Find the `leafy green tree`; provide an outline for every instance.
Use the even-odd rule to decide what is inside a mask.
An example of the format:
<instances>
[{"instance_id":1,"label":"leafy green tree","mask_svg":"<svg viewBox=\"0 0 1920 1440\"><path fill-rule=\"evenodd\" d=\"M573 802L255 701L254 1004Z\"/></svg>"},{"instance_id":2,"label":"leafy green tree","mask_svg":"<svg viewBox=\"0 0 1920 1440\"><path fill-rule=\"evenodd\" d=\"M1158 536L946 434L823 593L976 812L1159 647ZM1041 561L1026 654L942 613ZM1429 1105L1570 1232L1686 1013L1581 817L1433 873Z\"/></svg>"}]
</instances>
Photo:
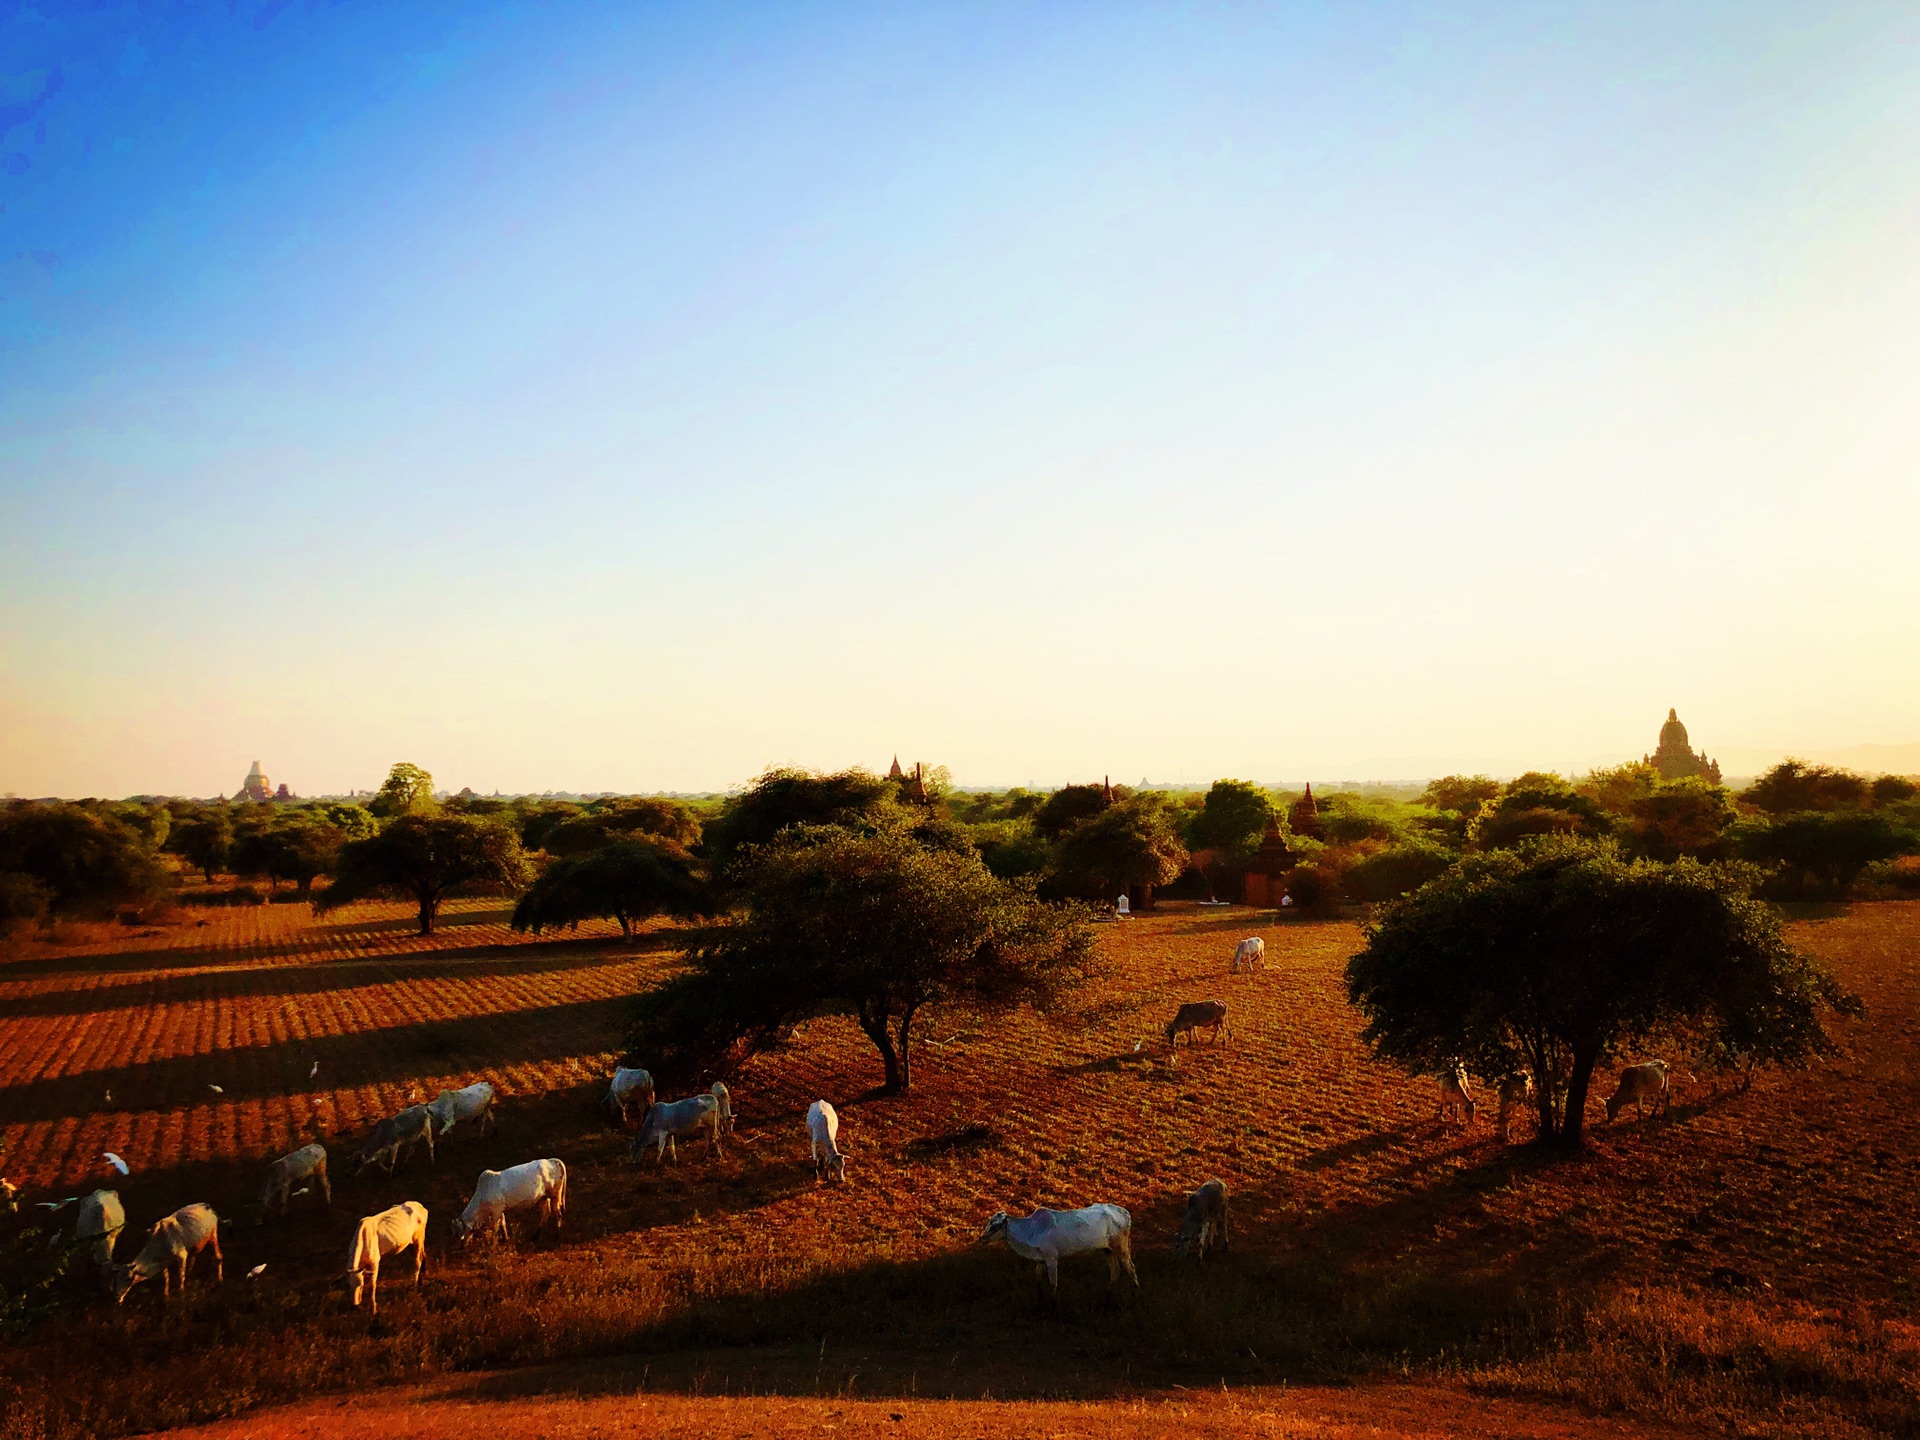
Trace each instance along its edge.
<instances>
[{"instance_id":1,"label":"leafy green tree","mask_svg":"<svg viewBox=\"0 0 1920 1440\"><path fill-rule=\"evenodd\" d=\"M739 795L730 798L717 818L706 828L707 847L717 866L725 864L747 846L764 845L787 828L811 825L850 825L861 829L871 825L876 818L897 809L892 786L883 778L859 769L821 775L794 768L778 767L768 770Z\"/></svg>"},{"instance_id":2,"label":"leafy green tree","mask_svg":"<svg viewBox=\"0 0 1920 1440\"><path fill-rule=\"evenodd\" d=\"M701 829L699 822L685 807L667 799L627 798L602 804L591 811L567 818L545 829L543 848L558 856L581 856L621 836L651 836L664 839L689 850L700 843Z\"/></svg>"},{"instance_id":3,"label":"leafy green tree","mask_svg":"<svg viewBox=\"0 0 1920 1440\"><path fill-rule=\"evenodd\" d=\"M1079 824L1105 811L1112 802L1104 785L1083 784L1065 786L1053 792L1032 816L1037 831L1050 840L1057 840Z\"/></svg>"},{"instance_id":4,"label":"leafy green tree","mask_svg":"<svg viewBox=\"0 0 1920 1440\"><path fill-rule=\"evenodd\" d=\"M176 823L169 837L169 847L202 872L207 883L212 884L216 874L227 866L234 830L230 811L223 805L206 807Z\"/></svg>"},{"instance_id":5,"label":"leafy green tree","mask_svg":"<svg viewBox=\"0 0 1920 1440\"><path fill-rule=\"evenodd\" d=\"M468 816L411 814L398 817L373 836L341 845L334 882L315 897L316 909L324 912L353 901L371 898L406 898L417 903L420 934L432 933L440 905L452 894L480 891L519 892L532 878L532 869L512 828L499 820Z\"/></svg>"},{"instance_id":6,"label":"leafy green tree","mask_svg":"<svg viewBox=\"0 0 1920 1440\"><path fill-rule=\"evenodd\" d=\"M575 925L585 919L610 918L619 922L624 939L631 941L635 926L656 915L667 914L690 919L711 913L712 903L695 861L679 844L657 836L640 834L611 841L581 856L556 860L543 871L516 904L511 927L520 932Z\"/></svg>"},{"instance_id":7,"label":"leafy green tree","mask_svg":"<svg viewBox=\"0 0 1920 1440\"><path fill-rule=\"evenodd\" d=\"M1485 1079L1525 1068L1535 1080L1542 1138L1577 1147L1596 1065L1659 1034L1689 1026L1736 1038L1773 1063L1793 1063L1834 1048L1821 1013L1858 1010L1827 970L1788 947L1773 911L1749 896L1752 875L1684 860L1672 865L1625 859L1611 843L1551 836L1518 849L1472 856L1387 909L1347 968L1349 997L1368 1019L1363 1038L1380 1057L1433 1074L1458 1061Z\"/></svg>"},{"instance_id":8,"label":"leafy green tree","mask_svg":"<svg viewBox=\"0 0 1920 1440\"><path fill-rule=\"evenodd\" d=\"M1425 788L1417 802L1437 811L1457 813L1470 819L1487 803L1497 798L1502 790L1499 782L1485 775L1466 776L1454 775L1431 780Z\"/></svg>"},{"instance_id":9,"label":"leafy green tree","mask_svg":"<svg viewBox=\"0 0 1920 1440\"><path fill-rule=\"evenodd\" d=\"M1872 793L1867 781L1852 772L1789 758L1769 770L1739 795L1742 801L1770 814L1780 815L1804 811L1827 811L1866 808Z\"/></svg>"},{"instance_id":10,"label":"leafy green tree","mask_svg":"<svg viewBox=\"0 0 1920 1440\"><path fill-rule=\"evenodd\" d=\"M1532 836L1567 835L1590 837L1605 834L1612 828L1608 816L1594 800L1578 792L1560 776L1530 771L1504 786L1498 798L1482 806L1467 829L1468 844L1480 849L1506 848Z\"/></svg>"},{"instance_id":11,"label":"leafy green tree","mask_svg":"<svg viewBox=\"0 0 1920 1440\"><path fill-rule=\"evenodd\" d=\"M51 896L46 887L31 876L22 873L0 871L0 934L43 920L49 911Z\"/></svg>"},{"instance_id":12,"label":"leafy green tree","mask_svg":"<svg viewBox=\"0 0 1920 1440\"><path fill-rule=\"evenodd\" d=\"M1410 892L1447 871L1458 858L1455 852L1430 840L1417 838L1407 840L1361 857L1349 865L1341 878L1343 886L1357 899L1373 903L1383 903Z\"/></svg>"},{"instance_id":13,"label":"leafy green tree","mask_svg":"<svg viewBox=\"0 0 1920 1440\"><path fill-rule=\"evenodd\" d=\"M1706 860L1725 859L1729 849L1729 834L1738 817L1726 789L1695 776L1661 783L1630 802L1625 839L1633 853L1668 863L1685 856Z\"/></svg>"},{"instance_id":14,"label":"leafy green tree","mask_svg":"<svg viewBox=\"0 0 1920 1440\"><path fill-rule=\"evenodd\" d=\"M146 803L139 801L126 801L111 807L111 813L137 835L149 851L158 852L165 848L172 822L171 811L162 803Z\"/></svg>"},{"instance_id":15,"label":"leafy green tree","mask_svg":"<svg viewBox=\"0 0 1920 1440\"><path fill-rule=\"evenodd\" d=\"M1920 797L1920 786L1914 778L1900 775L1888 774L1876 777L1870 788L1871 802L1876 808L1900 804Z\"/></svg>"},{"instance_id":16,"label":"leafy green tree","mask_svg":"<svg viewBox=\"0 0 1920 1440\"><path fill-rule=\"evenodd\" d=\"M230 861L236 873L250 877L265 876L274 890L282 880L294 884L301 898L310 898L314 880L333 869L340 851L351 836L342 826L333 823L320 811L282 811L265 823L240 825L230 850Z\"/></svg>"},{"instance_id":17,"label":"leafy green tree","mask_svg":"<svg viewBox=\"0 0 1920 1440\"><path fill-rule=\"evenodd\" d=\"M1201 807L1187 825L1186 844L1192 850L1212 849L1243 859L1257 850L1273 812L1272 802L1260 787L1246 781L1223 779L1212 783Z\"/></svg>"},{"instance_id":18,"label":"leafy green tree","mask_svg":"<svg viewBox=\"0 0 1920 1440\"><path fill-rule=\"evenodd\" d=\"M1081 977L1091 956L1091 935L1076 911L1042 904L1025 885L997 880L971 851L930 849L899 825L860 835L838 826L788 827L753 853L744 881L745 913L693 952L687 972L640 997L631 1044L636 1052L658 1057L667 1072L695 1074L768 1045L798 1019L825 1013L851 1014L879 1052L887 1091L906 1090L912 1082L913 1024L931 1007L1004 1008L1024 1001L1045 1004Z\"/></svg>"},{"instance_id":19,"label":"leafy green tree","mask_svg":"<svg viewBox=\"0 0 1920 1440\"><path fill-rule=\"evenodd\" d=\"M45 897L50 912L67 918L106 914L119 905L145 902L166 891L169 881L165 869L152 854L144 838L110 812L74 804L19 802L0 810L0 872L26 877Z\"/></svg>"},{"instance_id":20,"label":"leafy green tree","mask_svg":"<svg viewBox=\"0 0 1920 1440\"><path fill-rule=\"evenodd\" d=\"M434 797L433 778L429 772L409 762L399 762L392 767L387 778L367 808L374 816L385 819L408 815L433 813L438 807Z\"/></svg>"},{"instance_id":21,"label":"leafy green tree","mask_svg":"<svg viewBox=\"0 0 1920 1440\"><path fill-rule=\"evenodd\" d=\"M1883 814L1867 811L1819 811L1807 810L1740 827L1733 840L1741 856L1773 872L1770 889L1779 899L1842 898L1866 866L1920 849L1920 837Z\"/></svg>"},{"instance_id":22,"label":"leafy green tree","mask_svg":"<svg viewBox=\"0 0 1920 1440\"><path fill-rule=\"evenodd\" d=\"M1003 819L969 827L968 835L990 872L1002 880L1037 877L1044 872L1051 858L1052 847L1026 819Z\"/></svg>"},{"instance_id":23,"label":"leafy green tree","mask_svg":"<svg viewBox=\"0 0 1920 1440\"><path fill-rule=\"evenodd\" d=\"M1647 761L1633 761L1609 768L1592 771L1581 779L1576 787L1577 791L1593 801L1611 816L1625 817L1633 813L1635 804L1653 794L1663 784L1660 772Z\"/></svg>"},{"instance_id":24,"label":"leafy green tree","mask_svg":"<svg viewBox=\"0 0 1920 1440\"><path fill-rule=\"evenodd\" d=\"M1110 899L1121 891L1167 884L1178 878L1189 862L1188 851L1175 834L1164 808L1146 797L1132 797L1103 810L1073 828L1056 844L1046 883L1054 893L1086 899Z\"/></svg>"}]
</instances>

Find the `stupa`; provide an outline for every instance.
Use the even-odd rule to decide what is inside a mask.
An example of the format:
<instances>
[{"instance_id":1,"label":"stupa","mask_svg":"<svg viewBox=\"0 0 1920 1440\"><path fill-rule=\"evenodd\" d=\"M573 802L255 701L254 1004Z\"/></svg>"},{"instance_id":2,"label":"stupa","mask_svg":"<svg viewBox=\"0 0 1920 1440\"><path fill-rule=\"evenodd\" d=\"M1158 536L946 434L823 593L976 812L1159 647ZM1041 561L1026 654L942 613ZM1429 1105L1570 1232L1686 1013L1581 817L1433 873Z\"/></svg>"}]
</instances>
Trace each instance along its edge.
<instances>
[{"instance_id":1,"label":"stupa","mask_svg":"<svg viewBox=\"0 0 1920 1440\"><path fill-rule=\"evenodd\" d=\"M246 801L260 803L270 803L274 797L268 778L262 772L260 762L255 759L239 793L233 798L237 801Z\"/></svg>"},{"instance_id":2,"label":"stupa","mask_svg":"<svg viewBox=\"0 0 1920 1440\"><path fill-rule=\"evenodd\" d=\"M1259 847L1247 864L1244 882L1244 904L1278 908L1285 889L1284 877L1297 863L1297 858L1287 844L1281 831L1277 814L1269 814L1264 834Z\"/></svg>"},{"instance_id":3,"label":"stupa","mask_svg":"<svg viewBox=\"0 0 1920 1440\"><path fill-rule=\"evenodd\" d=\"M1700 778L1714 785L1721 784L1721 772L1717 762L1690 748L1689 735L1683 723L1678 720L1676 709L1670 708L1668 719L1660 730L1657 749L1652 755L1644 757L1644 762L1654 767L1663 780L1670 781L1685 778Z\"/></svg>"},{"instance_id":4,"label":"stupa","mask_svg":"<svg viewBox=\"0 0 1920 1440\"><path fill-rule=\"evenodd\" d=\"M1317 805L1308 782L1302 797L1290 807L1288 819L1289 828L1294 834L1317 838L1322 834L1322 827L1318 818Z\"/></svg>"}]
</instances>

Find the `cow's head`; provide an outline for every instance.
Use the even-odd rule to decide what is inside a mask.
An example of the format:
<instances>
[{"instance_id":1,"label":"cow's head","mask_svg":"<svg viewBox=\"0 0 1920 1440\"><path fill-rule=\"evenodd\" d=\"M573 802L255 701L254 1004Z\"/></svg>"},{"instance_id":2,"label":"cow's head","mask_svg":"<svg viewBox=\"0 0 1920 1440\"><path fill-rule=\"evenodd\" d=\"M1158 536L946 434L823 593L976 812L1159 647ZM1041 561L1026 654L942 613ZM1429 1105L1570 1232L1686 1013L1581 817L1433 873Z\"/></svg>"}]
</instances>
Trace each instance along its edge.
<instances>
[{"instance_id":1,"label":"cow's head","mask_svg":"<svg viewBox=\"0 0 1920 1440\"><path fill-rule=\"evenodd\" d=\"M356 1268L342 1277L342 1283L349 1293L352 1305L357 1308L362 1304L366 1286L366 1273Z\"/></svg>"},{"instance_id":2,"label":"cow's head","mask_svg":"<svg viewBox=\"0 0 1920 1440\"><path fill-rule=\"evenodd\" d=\"M146 1277L140 1273L132 1263L110 1264L103 1273L105 1288L116 1304L122 1303L135 1284Z\"/></svg>"},{"instance_id":3,"label":"cow's head","mask_svg":"<svg viewBox=\"0 0 1920 1440\"><path fill-rule=\"evenodd\" d=\"M974 1244L979 1245L1006 1238L1008 1229L1009 1217L1005 1211L998 1211L989 1220Z\"/></svg>"}]
</instances>

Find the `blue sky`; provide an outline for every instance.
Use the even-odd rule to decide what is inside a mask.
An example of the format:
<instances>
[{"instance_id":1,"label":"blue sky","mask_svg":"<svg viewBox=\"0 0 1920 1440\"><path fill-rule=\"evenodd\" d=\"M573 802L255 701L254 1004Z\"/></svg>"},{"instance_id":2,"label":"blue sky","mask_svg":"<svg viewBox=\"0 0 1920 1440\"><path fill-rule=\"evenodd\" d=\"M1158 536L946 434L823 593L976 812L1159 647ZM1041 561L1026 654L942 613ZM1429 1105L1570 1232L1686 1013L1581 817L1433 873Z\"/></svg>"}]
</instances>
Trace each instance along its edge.
<instances>
[{"instance_id":1,"label":"blue sky","mask_svg":"<svg viewBox=\"0 0 1920 1440\"><path fill-rule=\"evenodd\" d=\"M962 782L1404 774L1582 764L1645 750L1671 704L1707 746L1801 749L1920 739L1920 405L1920 15L1905 5L1496 6L389 6L11 7L0 37L0 792L231 791L252 758L305 792L371 785L400 757L475 788L716 788L772 763L946 762Z\"/></svg>"}]
</instances>

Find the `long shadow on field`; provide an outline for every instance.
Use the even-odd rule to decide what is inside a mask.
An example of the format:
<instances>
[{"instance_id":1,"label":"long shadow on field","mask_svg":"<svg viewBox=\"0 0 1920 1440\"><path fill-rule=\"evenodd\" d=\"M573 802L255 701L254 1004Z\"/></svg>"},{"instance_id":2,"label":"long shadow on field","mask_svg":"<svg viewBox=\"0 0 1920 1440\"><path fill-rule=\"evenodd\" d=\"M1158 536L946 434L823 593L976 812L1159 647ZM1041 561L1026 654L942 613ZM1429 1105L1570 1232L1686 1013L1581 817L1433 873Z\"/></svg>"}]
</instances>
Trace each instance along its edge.
<instances>
[{"instance_id":1,"label":"long shadow on field","mask_svg":"<svg viewBox=\"0 0 1920 1440\"><path fill-rule=\"evenodd\" d=\"M226 1105L257 1098L314 1093L469 1072L481 1075L499 1066L553 1060L616 1048L629 997L620 996L460 1019L387 1027L344 1035L296 1039L89 1071L0 1088L0 1113L12 1121L55 1120L103 1109L140 1113L216 1102ZM319 1079L309 1083L308 1074L317 1060ZM223 1090L217 1097L207 1088L214 1083Z\"/></svg>"},{"instance_id":2,"label":"long shadow on field","mask_svg":"<svg viewBox=\"0 0 1920 1440\"><path fill-rule=\"evenodd\" d=\"M357 989L372 984L401 984L423 980L487 980L619 965L642 955L680 948L689 942L686 932L659 932L638 937L634 943L566 940L508 945L491 945L384 955L373 953L336 958L321 964L309 962L227 969L180 969L157 965L147 967L161 972L140 980L0 999L0 1018L91 1014L169 1004L197 1004L239 997L291 997ZM0 982L15 976L0 969Z\"/></svg>"}]
</instances>

